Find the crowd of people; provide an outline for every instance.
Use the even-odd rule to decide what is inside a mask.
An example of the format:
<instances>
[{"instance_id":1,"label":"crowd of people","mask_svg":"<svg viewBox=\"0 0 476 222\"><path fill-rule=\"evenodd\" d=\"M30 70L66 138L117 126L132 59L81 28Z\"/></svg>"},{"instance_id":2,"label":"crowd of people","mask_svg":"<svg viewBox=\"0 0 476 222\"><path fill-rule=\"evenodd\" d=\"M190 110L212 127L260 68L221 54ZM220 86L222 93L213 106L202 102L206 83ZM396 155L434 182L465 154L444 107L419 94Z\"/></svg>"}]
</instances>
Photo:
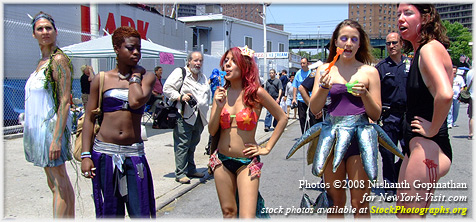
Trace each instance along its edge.
<instances>
[{"instance_id":1,"label":"crowd of people","mask_svg":"<svg viewBox=\"0 0 476 222\"><path fill-rule=\"evenodd\" d=\"M81 174L92 181L94 203L97 218L125 217L126 211L131 218L156 218L156 210L152 174L144 150L144 143L141 137L141 121L146 105L156 107L158 103L166 101L177 109L179 115L173 131L176 182L187 185L192 179L206 176L196 170L194 155L203 130L207 124L211 140L216 140L215 147L210 147L209 166L213 174L223 218L269 217L261 211L265 201L258 191L263 163L259 157L270 153L286 127L292 109L297 113L302 135L315 124L339 125L349 118L358 118L363 124L378 123L395 145L399 143L405 158L395 163L395 154L382 147L378 147L382 160L383 179L389 183L409 182L412 186L403 192L412 197L425 192L431 195L435 190L417 190L410 181L434 183L449 172L452 161L452 149L447 130L455 127L460 103L457 96L464 87L472 90L473 70L467 72L465 81L448 55L449 40L433 4L398 4L397 15L399 33L391 32L386 37L386 46L389 56L376 64L372 55L369 37L358 22L347 19L339 23L332 34L327 62L314 70L309 69L308 58L301 58L301 69L288 75L287 69L278 73L271 68L267 82L261 82L253 50L246 47L234 47L227 50L221 58L219 66L209 78L202 72L203 56L201 52L195 51L188 54L185 67L176 68L162 83L162 66L155 67L153 74L138 64L141 58L141 35L133 27L118 27L111 36L116 59L116 68L96 74L90 65L81 66L82 101L85 109L82 139L81 162ZM33 36L39 43L41 59L25 85L24 153L27 161L44 168L48 183L53 195L53 217L74 217L75 201L74 192L64 163L72 159L71 144L72 117L70 112L73 69L70 60L56 44L57 31L53 17L41 11L32 20ZM339 165L333 169L330 164L323 169L322 180L331 184L325 191L335 206L343 208L347 202L346 190L332 185L332 181L344 179L366 181L370 178L361 157L363 151L356 136L346 142L348 146ZM369 206L369 202L361 199L371 192L370 188L350 188L350 204L358 210L354 217L370 217L369 211L358 211ZM263 107L267 111L264 123L265 133L273 129L267 144L261 145L256 142L256 130ZM411 202L397 201L395 205L407 208L430 206L431 199ZM469 139L472 139L472 100L468 106L469 125ZM400 189L390 188L383 191L392 196L401 193ZM398 217L422 217L417 214L397 214ZM94 132L95 122L100 122L99 132ZM327 216L343 218L343 214L335 213ZM402 51L407 54L413 52L413 59L404 55Z\"/></svg>"}]
</instances>

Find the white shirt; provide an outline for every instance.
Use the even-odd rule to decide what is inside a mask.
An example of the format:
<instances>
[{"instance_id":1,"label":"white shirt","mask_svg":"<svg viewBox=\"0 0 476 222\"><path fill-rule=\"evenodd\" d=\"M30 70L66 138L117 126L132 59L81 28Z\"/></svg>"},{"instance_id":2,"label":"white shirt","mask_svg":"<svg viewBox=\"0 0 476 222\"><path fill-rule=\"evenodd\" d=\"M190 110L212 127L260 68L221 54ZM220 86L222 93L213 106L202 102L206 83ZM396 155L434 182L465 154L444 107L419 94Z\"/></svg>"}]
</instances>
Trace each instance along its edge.
<instances>
[{"instance_id":1,"label":"white shirt","mask_svg":"<svg viewBox=\"0 0 476 222\"><path fill-rule=\"evenodd\" d=\"M166 97L172 102L180 99L180 95L191 93L193 97L197 102L196 107L192 109L186 102L185 105L183 116L185 122L191 125L195 124L199 112L204 127L208 123L207 121L208 103L210 95L208 80L204 74L200 72L196 81L193 77L193 75L188 67L184 67L186 71L185 80L182 80L182 68L176 68L169 76L166 80L163 86L163 92ZM177 101L176 107L179 111L179 113L182 113L182 103ZM180 92L178 91L180 88Z\"/></svg>"},{"instance_id":2,"label":"white shirt","mask_svg":"<svg viewBox=\"0 0 476 222\"><path fill-rule=\"evenodd\" d=\"M473 79L473 69L471 69L471 71L470 69L466 75L466 86L469 86L471 82ZM471 84L470 92L473 96L473 90L474 86L472 85Z\"/></svg>"},{"instance_id":3,"label":"white shirt","mask_svg":"<svg viewBox=\"0 0 476 222\"><path fill-rule=\"evenodd\" d=\"M464 85L464 80L462 76L460 75L455 75L453 82L453 93L454 91L453 99L457 99L458 96L461 90Z\"/></svg>"}]
</instances>

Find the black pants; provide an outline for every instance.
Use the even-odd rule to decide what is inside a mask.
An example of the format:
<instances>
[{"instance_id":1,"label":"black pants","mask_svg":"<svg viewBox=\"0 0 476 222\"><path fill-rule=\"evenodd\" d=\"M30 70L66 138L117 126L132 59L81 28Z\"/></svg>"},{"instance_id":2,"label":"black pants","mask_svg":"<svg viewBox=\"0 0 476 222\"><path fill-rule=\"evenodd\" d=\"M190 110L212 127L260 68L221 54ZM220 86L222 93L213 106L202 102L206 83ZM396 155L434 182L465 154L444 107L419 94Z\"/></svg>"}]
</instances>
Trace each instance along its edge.
<instances>
[{"instance_id":1,"label":"black pants","mask_svg":"<svg viewBox=\"0 0 476 222\"><path fill-rule=\"evenodd\" d=\"M402 161L401 159L395 164L395 155L388 150L379 145L379 151L382 157L382 161L383 179L390 183L397 183L398 181L399 172ZM383 124L382 129L384 130L394 143L397 147L399 140L402 147L405 146L403 139L403 113L398 114L391 114L384 119L382 119ZM396 193L396 189L389 188L384 191L392 190Z\"/></svg>"},{"instance_id":2,"label":"black pants","mask_svg":"<svg viewBox=\"0 0 476 222\"><path fill-rule=\"evenodd\" d=\"M298 102L298 114L300 123L301 131L302 134L313 125L319 122L322 122L322 116L320 119L316 119L313 113L311 112L307 113L308 106L303 102L299 101ZM306 115L309 115L309 125L305 128L306 119Z\"/></svg>"}]
</instances>

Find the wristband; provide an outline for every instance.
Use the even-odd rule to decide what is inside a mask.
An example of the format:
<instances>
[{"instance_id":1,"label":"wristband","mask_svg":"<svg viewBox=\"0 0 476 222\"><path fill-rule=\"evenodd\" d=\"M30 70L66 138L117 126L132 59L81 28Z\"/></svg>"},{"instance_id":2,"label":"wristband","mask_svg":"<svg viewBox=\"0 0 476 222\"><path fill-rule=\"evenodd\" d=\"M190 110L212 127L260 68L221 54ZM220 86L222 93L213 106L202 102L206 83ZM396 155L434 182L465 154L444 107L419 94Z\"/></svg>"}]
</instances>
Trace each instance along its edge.
<instances>
[{"instance_id":1,"label":"wristband","mask_svg":"<svg viewBox=\"0 0 476 222\"><path fill-rule=\"evenodd\" d=\"M141 85L141 81L140 77L134 75L134 76L129 79L129 84L135 83L139 83L137 84Z\"/></svg>"},{"instance_id":2,"label":"wristband","mask_svg":"<svg viewBox=\"0 0 476 222\"><path fill-rule=\"evenodd\" d=\"M81 155L81 159L87 158L91 158L91 155Z\"/></svg>"},{"instance_id":3,"label":"wristband","mask_svg":"<svg viewBox=\"0 0 476 222\"><path fill-rule=\"evenodd\" d=\"M81 155L88 155L92 154L88 151L86 152L82 152Z\"/></svg>"},{"instance_id":4,"label":"wristband","mask_svg":"<svg viewBox=\"0 0 476 222\"><path fill-rule=\"evenodd\" d=\"M323 84L319 84L319 87L324 89L329 90L329 88L323 86Z\"/></svg>"}]
</instances>

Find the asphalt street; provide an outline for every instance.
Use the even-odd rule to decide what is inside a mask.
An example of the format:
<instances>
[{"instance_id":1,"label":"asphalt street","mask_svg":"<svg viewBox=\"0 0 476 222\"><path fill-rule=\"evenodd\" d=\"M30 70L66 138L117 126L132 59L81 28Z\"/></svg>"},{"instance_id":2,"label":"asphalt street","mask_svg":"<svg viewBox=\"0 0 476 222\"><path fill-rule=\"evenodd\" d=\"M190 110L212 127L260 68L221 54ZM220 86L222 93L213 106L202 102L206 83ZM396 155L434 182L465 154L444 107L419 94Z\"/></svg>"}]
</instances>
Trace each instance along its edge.
<instances>
[{"instance_id":1,"label":"asphalt street","mask_svg":"<svg viewBox=\"0 0 476 222\"><path fill-rule=\"evenodd\" d=\"M299 212L300 202L304 192L314 201L320 192L315 189L300 189L300 181L305 180L310 183L319 183L321 179L311 175L311 167L304 163L304 149L297 151L291 159L285 160L286 155L300 134L298 121L289 125L270 154L262 157L263 166L260 184L260 191L265 200L265 206L279 213L270 214L271 218L289 219L293 218L298 219L325 218L326 214L291 213ZM430 207L435 215L428 213L426 219L447 218L472 218L472 205L473 199L472 190L472 141L467 139L468 127L468 118L466 114L467 105L462 105L457 123L458 127L454 127L449 130L453 153L453 163L449 173L444 177L440 179L439 183L455 182L467 185L468 189L436 189L435 198ZM158 214L160 218L221 218L222 215L215 187L215 182L212 177L192 190L161 209ZM372 193L375 198L370 204L377 213L379 209L388 209L395 208L395 202L384 202L378 194ZM395 214L387 213L376 214L372 213L371 218L385 218L396 219ZM448 208L450 213L446 214L435 214L436 209ZM457 208L461 208L458 213L453 214L452 211ZM379 167L379 180L381 180L381 167ZM352 218L352 214L346 214L346 218ZM350 206L349 199L346 206ZM287 210L291 212L285 216ZM468 209L465 213L463 208ZM379 155L379 166L381 160ZM452 200L457 198L458 201Z\"/></svg>"}]
</instances>

